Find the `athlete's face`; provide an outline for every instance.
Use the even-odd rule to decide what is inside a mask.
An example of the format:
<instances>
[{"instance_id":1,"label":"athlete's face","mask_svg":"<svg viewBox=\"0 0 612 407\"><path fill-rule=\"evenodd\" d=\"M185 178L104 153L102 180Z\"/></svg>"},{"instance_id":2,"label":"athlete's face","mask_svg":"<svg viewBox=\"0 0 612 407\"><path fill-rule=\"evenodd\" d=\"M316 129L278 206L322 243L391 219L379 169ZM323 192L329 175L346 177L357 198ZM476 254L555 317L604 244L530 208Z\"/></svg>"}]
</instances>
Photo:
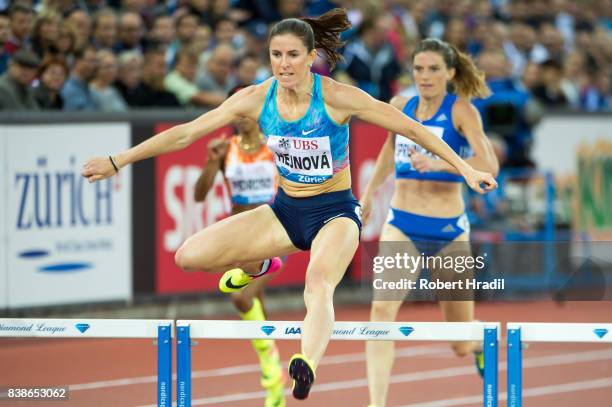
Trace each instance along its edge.
<instances>
[{"instance_id":1,"label":"athlete's face","mask_svg":"<svg viewBox=\"0 0 612 407\"><path fill-rule=\"evenodd\" d=\"M427 51L418 53L414 58L413 65L413 73L416 86L420 95L424 97L435 97L446 92L447 83L452 79L455 73L455 68L448 69L442 56L436 52Z\"/></svg>"},{"instance_id":2,"label":"athlete's face","mask_svg":"<svg viewBox=\"0 0 612 407\"><path fill-rule=\"evenodd\" d=\"M292 34L282 34L271 37L269 50L270 58L273 74L282 87L296 89L300 83L304 83L310 71L310 66L314 62L316 55L316 50L308 51L301 39Z\"/></svg>"}]
</instances>

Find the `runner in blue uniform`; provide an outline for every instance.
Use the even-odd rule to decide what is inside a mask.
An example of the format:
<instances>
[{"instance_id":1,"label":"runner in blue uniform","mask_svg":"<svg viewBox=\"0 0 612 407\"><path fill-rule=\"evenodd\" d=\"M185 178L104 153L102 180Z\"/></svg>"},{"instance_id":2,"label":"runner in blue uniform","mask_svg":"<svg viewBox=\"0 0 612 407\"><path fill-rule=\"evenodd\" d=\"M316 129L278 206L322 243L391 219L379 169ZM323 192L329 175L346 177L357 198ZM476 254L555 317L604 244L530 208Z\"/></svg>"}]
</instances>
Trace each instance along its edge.
<instances>
[{"instance_id":1,"label":"runner in blue uniform","mask_svg":"<svg viewBox=\"0 0 612 407\"><path fill-rule=\"evenodd\" d=\"M462 178L454 168L438 158L436 154L400 134L391 133L379 155L374 172L361 199L366 220L371 207L372 196L377 187L395 170L395 188L387 221L383 228L380 240L391 242L412 242L408 251L417 255L469 255L469 245L460 243L450 246L450 242L469 242L469 223L466 216L462 193ZM471 59L451 45L436 39L425 39L418 45L413 58L413 69L418 95L409 99L399 96L393 97L391 104L422 125L450 146L453 151L475 168L494 174L498 173L499 166L491 145L483 131L480 115L470 101L471 97L482 97L488 94L483 74L475 67ZM371 407L385 407L394 353L394 342L367 341L366 348ZM474 301L442 300L439 303L446 321L469 322L474 320ZM381 293L381 298L372 301L371 321L394 321L403 300L384 298ZM473 342L456 342L451 345L457 355L462 356L474 353L480 374L485 367L480 345ZM430 270L431 274L442 275L450 271ZM454 92L447 92L449 83L453 86ZM417 279L420 273L412 273L413 278Z\"/></svg>"},{"instance_id":2,"label":"runner in blue uniform","mask_svg":"<svg viewBox=\"0 0 612 407\"><path fill-rule=\"evenodd\" d=\"M350 27L345 9L334 9L317 18L286 19L274 25L269 36L269 54L274 77L240 91L226 100L222 105L185 124L178 125L116 155L93 158L85 163L81 174L91 182L110 177L123 167L134 162L184 148L205 135L242 117L257 120L275 157L280 178L279 189L274 202L227 218L208 227L186 240L175 255L177 265L186 270L208 270L222 272L245 264L310 249L311 253L305 279L304 300L307 309L301 332L301 353L294 355L289 364L289 374L293 381L293 396L299 399L306 398L315 379L315 372L331 336L334 322L333 293L347 268L358 246L361 225L359 204L352 194L348 148L348 121L353 116L406 136L448 162L473 189L481 193L496 187L496 182L490 174L475 170L455 153L447 144L393 106L376 100L357 88L311 73L310 68L315 60L318 49L325 54L332 67L341 59L339 34ZM227 280L236 286L266 273L265 261L262 270L255 275L232 273Z\"/></svg>"}]
</instances>

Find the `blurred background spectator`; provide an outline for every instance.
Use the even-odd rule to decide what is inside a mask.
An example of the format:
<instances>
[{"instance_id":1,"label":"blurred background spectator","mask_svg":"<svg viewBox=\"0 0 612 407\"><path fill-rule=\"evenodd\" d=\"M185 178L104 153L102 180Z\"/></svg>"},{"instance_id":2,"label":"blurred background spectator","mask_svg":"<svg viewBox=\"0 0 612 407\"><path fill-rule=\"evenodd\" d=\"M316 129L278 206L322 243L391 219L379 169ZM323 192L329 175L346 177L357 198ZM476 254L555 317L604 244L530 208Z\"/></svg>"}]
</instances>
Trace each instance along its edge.
<instances>
[{"instance_id":1,"label":"blurred background spectator","mask_svg":"<svg viewBox=\"0 0 612 407\"><path fill-rule=\"evenodd\" d=\"M10 25L10 21L9 17L5 14L0 14L0 75L4 73L7 69L10 56L6 47L7 44L10 38L11 32Z\"/></svg>"},{"instance_id":2,"label":"blurred background spectator","mask_svg":"<svg viewBox=\"0 0 612 407\"><path fill-rule=\"evenodd\" d=\"M117 77L118 69L117 57L109 50L104 49L97 52L97 58L98 62L96 72L91 83L91 89L93 98L99 110L107 112L118 112L127 110L127 105L122 96L113 85Z\"/></svg>"},{"instance_id":3,"label":"blurred background spectator","mask_svg":"<svg viewBox=\"0 0 612 407\"><path fill-rule=\"evenodd\" d=\"M0 77L0 109L7 110L38 110L39 106L35 99L33 90L30 86L36 75L38 67L40 63L39 58L31 51L24 49L20 49L14 53L7 72Z\"/></svg>"},{"instance_id":4,"label":"blurred background spectator","mask_svg":"<svg viewBox=\"0 0 612 407\"><path fill-rule=\"evenodd\" d=\"M98 106L92 96L90 87L90 83L96 72L98 62L97 59L97 53L93 46L88 46L75 53L74 58L74 63L69 78L64 85L61 94L64 101L64 110L73 111L92 111L97 110Z\"/></svg>"},{"instance_id":5,"label":"blurred background spectator","mask_svg":"<svg viewBox=\"0 0 612 407\"><path fill-rule=\"evenodd\" d=\"M174 94L181 104L185 106L197 106L214 107L220 105L225 99L225 93L205 91L199 89L196 83L197 70L198 66L198 55L193 49L188 47L181 50L178 55L175 67L165 78L164 83L166 89Z\"/></svg>"},{"instance_id":6,"label":"blurred background spectator","mask_svg":"<svg viewBox=\"0 0 612 407\"><path fill-rule=\"evenodd\" d=\"M129 50L118 53L118 75L114 85L120 92L124 100L129 100L141 82L144 60L140 50Z\"/></svg>"},{"instance_id":7,"label":"blurred background spectator","mask_svg":"<svg viewBox=\"0 0 612 407\"><path fill-rule=\"evenodd\" d=\"M15 2L8 11L10 19L11 31L9 41L5 44L5 49L11 54L23 46L29 46L29 39L32 28L35 15L34 11L27 3Z\"/></svg>"},{"instance_id":8,"label":"blurred background spectator","mask_svg":"<svg viewBox=\"0 0 612 407\"><path fill-rule=\"evenodd\" d=\"M62 110L64 106L64 102L60 93L69 74L69 70L67 65L63 59L56 57L52 57L45 60L38 72L39 83L34 91L36 99L42 109L57 110Z\"/></svg>"},{"instance_id":9,"label":"blurred background spectator","mask_svg":"<svg viewBox=\"0 0 612 407\"><path fill-rule=\"evenodd\" d=\"M162 46L150 47L146 52L144 56L144 62L142 74L142 79L140 83L129 96L127 101L130 106L141 107L149 107L153 106L166 107L179 107L180 103L173 93L167 91L164 86L164 80L167 74L167 70L165 60L166 51Z\"/></svg>"}]
</instances>

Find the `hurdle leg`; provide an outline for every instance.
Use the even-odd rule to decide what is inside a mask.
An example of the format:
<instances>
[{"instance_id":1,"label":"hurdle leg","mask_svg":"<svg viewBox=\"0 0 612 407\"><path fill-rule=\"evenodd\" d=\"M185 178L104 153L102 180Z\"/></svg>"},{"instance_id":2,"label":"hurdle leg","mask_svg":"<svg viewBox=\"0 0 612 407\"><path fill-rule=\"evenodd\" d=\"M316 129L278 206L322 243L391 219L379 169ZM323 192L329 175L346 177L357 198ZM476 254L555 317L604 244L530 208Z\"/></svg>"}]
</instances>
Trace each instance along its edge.
<instances>
[{"instance_id":1,"label":"hurdle leg","mask_svg":"<svg viewBox=\"0 0 612 407\"><path fill-rule=\"evenodd\" d=\"M498 332L497 328L485 328L484 337L484 360L485 366L484 371L483 394L483 406L488 407L497 407L498 403L498 342L497 338Z\"/></svg>"},{"instance_id":2,"label":"hurdle leg","mask_svg":"<svg viewBox=\"0 0 612 407\"><path fill-rule=\"evenodd\" d=\"M157 371L158 378L157 382L158 388L158 406L161 407L172 406L172 352L171 329L171 325L160 325L158 328L157 351L158 360Z\"/></svg>"},{"instance_id":3,"label":"hurdle leg","mask_svg":"<svg viewBox=\"0 0 612 407\"><path fill-rule=\"evenodd\" d=\"M191 349L190 326L177 326L177 407L191 407Z\"/></svg>"},{"instance_id":4,"label":"hurdle leg","mask_svg":"<svg viewBox=\"0 0 612 407\"><path fill-rule=\"evenodd\" d=\"M507 330L507 362L508 366L507 373L507 407L522 407L522 352L521 333L520 328L513 328Z\"/></svg>"}]
</instances>

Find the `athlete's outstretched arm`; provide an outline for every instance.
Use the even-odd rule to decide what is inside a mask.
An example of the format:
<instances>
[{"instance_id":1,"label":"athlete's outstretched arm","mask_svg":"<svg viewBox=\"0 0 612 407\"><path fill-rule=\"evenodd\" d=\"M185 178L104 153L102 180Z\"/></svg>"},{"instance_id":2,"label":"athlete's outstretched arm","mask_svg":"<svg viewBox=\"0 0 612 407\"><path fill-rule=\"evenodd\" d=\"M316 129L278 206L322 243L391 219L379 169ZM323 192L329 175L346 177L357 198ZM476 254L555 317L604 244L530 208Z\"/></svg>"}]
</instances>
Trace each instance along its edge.
<instances>
[{"instance_id":1,"label":"athlete's outstretched arm","mask_svg":"<svg viewBox=\"0 0 612 407\"><path fill-rule=\"evenodd\" d=\"M453 106L452 114L453 120L457 129L467 140L474 154L464 160L474 168L480 171L486 171L497 177L499 170L499 163L492 146L483 129L482 122L479 112L468 100L462 99L458 99ZM416 152L410 156L414 168L421 172L432 171L443 171L457 173L456 169L445 162L441 160L433 159L425 155Z\"/></svg>"},{"instance_id":2,"label":"athlete's outstretched arm","mask_svg":"<svg viewBox=\"0 0 612 407\"><path fill-rule=\"evenodd\" d=\"M401 111L389 104L379 101L357 88L347 85L336 83L334 95L331 102L338 108L365 121L378 125L391 131L405 136L446 161L456 169L465 178L466 182L471 188L480 193L496 188L497 183L491 174L475 170L455 153L445 142L427 130L424 126L405 115ZM484 184L484 190L480 185Z\"/></svg>"},{"instance_id":3,"label":"athlete's outstretched arm","mask_svg":"<svg viewBox=\"0 0 612 407\"><path fill-rule=\"evenodd\" d=\"M244 115L251 115L257 108L258 98L256 86L251 86L240 91L229 98L220 106L202 115L190 122L178 125L162 132L127 150L113 156L114 162L119 169L129 164L166 153L180 150L188 146L200 138L229 123ZM108 156L92 158L84 164L81 174L91 182L110 177L116 173L113 163Z\"/></svg>"}]
</instances>

